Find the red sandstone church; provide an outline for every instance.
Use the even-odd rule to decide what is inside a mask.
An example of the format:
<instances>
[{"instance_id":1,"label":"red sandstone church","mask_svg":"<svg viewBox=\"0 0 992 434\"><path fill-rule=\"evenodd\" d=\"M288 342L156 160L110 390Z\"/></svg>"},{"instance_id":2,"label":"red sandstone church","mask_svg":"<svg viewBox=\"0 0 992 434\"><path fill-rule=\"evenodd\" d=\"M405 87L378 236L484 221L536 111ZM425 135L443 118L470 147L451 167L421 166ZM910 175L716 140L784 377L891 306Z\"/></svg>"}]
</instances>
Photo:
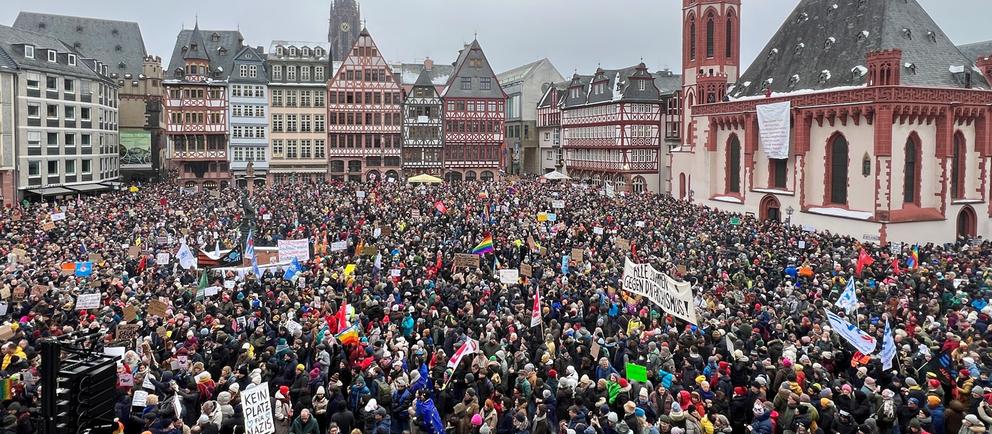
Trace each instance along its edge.
<instances>
[{"instance_id":1,"label":"red sandstone church","mask_svg":"<svg viewBox=\"0 0 992 434\"><path fill-rule=\"evenodd\" d=\"M740 0L683 0L683 34L682 144L671 151L671 194L732 212L751 213L762 219L787 219L810 230L830 230L872 241L949 241L960 235L990 235L992 217L992 90L992 42L957 47L915 0L801 0L751 66L740 72ZM770 149L759 126L758 112L783 101L791 104L783 117L785 148ZM769 159L774 152L785 158Z\"/></svg>"}]
</instances>

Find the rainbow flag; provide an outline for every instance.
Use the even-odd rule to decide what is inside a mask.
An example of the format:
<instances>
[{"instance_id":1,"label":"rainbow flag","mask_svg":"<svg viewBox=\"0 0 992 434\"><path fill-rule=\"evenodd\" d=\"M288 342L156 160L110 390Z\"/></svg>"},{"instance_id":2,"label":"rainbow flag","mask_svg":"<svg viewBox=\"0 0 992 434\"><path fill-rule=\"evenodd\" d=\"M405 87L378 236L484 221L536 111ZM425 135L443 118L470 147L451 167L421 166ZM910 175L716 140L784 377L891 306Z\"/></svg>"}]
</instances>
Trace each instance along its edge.
<instances>
[{"instance_id":1,"label":"rainbow flag","mask_svg":"<svg viewBox=\"0 0 992 434\"><path fill-rule=\"evenodd\" d=\"M494 251L493 240L491 234L487 234L481 242L474 248L471 253L481 255Z\"/></svg>"},{"instance_id":2,"label":"rainbow flag","mask_svg":"<svg viewBox=\"0 0 992 434\"><path fill-rule=\"evenodd\" d=\"M911 261L910 259L911 264L909 264L912 269L918 269L919 265L919 245L915 244L912 249L911 254Z\"/></svg>"},{"instance_id":3,"label":"rainbow flag","mask_svg":"<svg viewBox=\"0 0 992 434\"><path fill-rule=\"evenodd\" d=\"M336 335L336 337L342 345L347 345L351 344L355 345L359 344L360 340L358 329L355 324L349 327L340 333Z\"/></svg>"}]
</instances>

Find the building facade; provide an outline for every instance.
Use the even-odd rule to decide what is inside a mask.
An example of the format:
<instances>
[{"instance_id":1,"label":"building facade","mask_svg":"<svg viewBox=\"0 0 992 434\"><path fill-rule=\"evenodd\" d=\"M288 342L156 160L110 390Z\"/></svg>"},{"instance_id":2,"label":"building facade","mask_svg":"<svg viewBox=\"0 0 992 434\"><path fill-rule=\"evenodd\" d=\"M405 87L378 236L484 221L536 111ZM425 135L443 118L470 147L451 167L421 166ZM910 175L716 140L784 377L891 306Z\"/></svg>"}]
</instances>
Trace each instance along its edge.
<instances>
[{"instance_id":1,"label":"building facade","mask_svg":"<svg viewBox=\"0 0 992 434\"><path fill-rule=\"evenodd\" d=\"M27 12L20 12L13 25L14 29L24 30L51 36L62 41L84 56L95 59L108 66L110 78L116 81L120 100L119 109L119 155L121 181L150 180L158 177L162 162L161 156L164 144L162 99L163 93L163 70L161 57L147 54L138 22L130 22Z\"/></svg>"},{"instance_id":2,"label":"building facade","mask_svg":"<svg viewBox=\"0 0 992 434\"><path fill-rule=\"evenodd\" d=\"M468 180L490 180L498 177L504 164L506 105L506 96L478 41L474 40L460 51L454 70L441 94L444 105L444 140L443 155L446 181Z\"/></svg>"},{"instance_id":3,"label":"building facade","mask_svg":"<svg viewBox=\"0 0 992 434\"><path fill-rule=\"evenodd\" d=\"M610 184L616 191L643 192L665 192L667 187L667 147L663 146L665 111L668 100L678 88L679 77L669 72L651 74L643 62L635 66L618 70L597 70L593 76L574 75L561 102L561 130L565 163L572 178L589 180L596 184Z\"/></svg>"},{"instance_id":4,"label":"building facade","mask_svg":"<svg viewBox=\"0 0 992 434\"><path fill-rule=\"evenodd\" d=\"M408 177L426 173L435 176L441 176L443 171L443 104L438 90L432 79L433 62L427 59L421 73L412 87L408 92L403 104L402 149L402 161L403 175Z\"/></svg>"},{"instance_id":5,"label":"building facade","mask_svg":"<svg viewBox=\"0 0 992 434\"><path fill-rule=\"evenodd\" d=\"M566 94L569 82L558 82L543 84L544 93L537 104L536 113L536 125L539 144L539 158L538 169L540 174L556 171L567 174L567 168L565 164L564 154L561 144L561 110L560 105Z\"/></svg>"},{"instance_id":6,"label":"building facade","mask_svg":"<svg viewBox=\"0 0 992 434\"><path fill-rule=\"evenodd\" d=\"M401 86L367 29L362 29L360 36L328 83L327 106L329 179L348 180L380 180L384 178L398 179L401 170L400 151L402 142L401 131L401 107L403 102Z\"/></svg>"},{"instance_id":7,"label":"building facade","mask_svg":"<svg viewBox=\"0 0 992 434\"><path fill-rule=\"evenodd\" d=\"M0 80L0 103L0 124L4 129L0 134L3 141L0 164L3 169L2 186L4 202L8 204L23 198L39 199L105 190L119 178L118 133L118 109L119 101L116 82L110 78L109 66L94 59L86 58L59 40L42 34L0 26L0 55L15 74L5 74Z\"/></svg>"},{"instance_id":8,"label":"building facade","mask_svg":"<svg viewBox=\"0 0 992 434\"><path fill-rule=\"evenodd\" d=\"M982 75L982 60L963 54L917 2L840 2L832 8L823 8L821 1L801 0L758 57L738 79L735 74L739 36L740 1L684 0L686 77L684 105L685 129L681 146L672 153L673 195L735 213L751 213L762 219L786 220L812 230L827 230L874 242L949 242L959 237L992 234L992 178L992 119L989 77ZM768 148L756 112L772 103L787 103L791 106L782 123L789 125L786 158L779 158L782 148Z\"/></svg>"},{"instance_id":9,"label":"building facade","mask_svg":"<svg viewBox=\"0 0 992 434\"><path fill-rule=\"evenodd\" d=\"M269 178L274 184L323 180L327 172L326 148L327 144L326 99L327 79L332 73L331 51L327 42L279 41L271 42L267 62L271 72L270 83L271 127L270 150L271 156Z\"/></svg>"},{"instance_id":10,"label":"building facade","mask_svg":"<svg viewBox=\"0 0 992 434\"><path fill-rule=\"evenodd\" d=\"M229 106L228 79L234 64L234 57L245 48L243 36L238 31L222 31L200 30L197 24L193 30L184 30L180 32L164 82L166 90L164 104L166 121L167 155L174 176L187 188L216 189L230 186L232 181L229 158L229 143L228 112Z\"/></svg>"},{"instance_id":11,"label":"building facade","mask_svg":"<svg viewBox=\"0 0 992 434\"><path fill-rule=\"evenodd\" d=\"M497 78L503 90L507 94L505 135L506 139L506 155L504 159L508 165L504 168L508 174L528 173L533 174L544 174L541 169L542 161L540 153L540 136L537 129L537 105L544 95L543 85L550 82L562 82L564 78L547 58L539 60L498 74Z\"/></svg>"},{"instance_id":12,"label":"building facade","mask_svg":"<svg viewBox=\"0 0 992 434\"><path fill-rule=\"evenodd\" d=\"M362 28L360 18L361 14L359 5L357 0L331 0L328 36L329 50L333 61L342 61L347 55L358 39Z\"/></svg>"},{"instance_id":13,"label":"building facade","mask_svg":"<svg viewBox=\"0 0 992 434\"><path fill-rule=\"evenodd\" d=\"M229 106L228 115L228 128L230 132L229 166L237 186L244 188L250 186L264 186L269 168L268 150L269 146L269 104L268 75L263 47L244 47L235 57L233 66L228 83Z\"/></svg>"}]
</instances>

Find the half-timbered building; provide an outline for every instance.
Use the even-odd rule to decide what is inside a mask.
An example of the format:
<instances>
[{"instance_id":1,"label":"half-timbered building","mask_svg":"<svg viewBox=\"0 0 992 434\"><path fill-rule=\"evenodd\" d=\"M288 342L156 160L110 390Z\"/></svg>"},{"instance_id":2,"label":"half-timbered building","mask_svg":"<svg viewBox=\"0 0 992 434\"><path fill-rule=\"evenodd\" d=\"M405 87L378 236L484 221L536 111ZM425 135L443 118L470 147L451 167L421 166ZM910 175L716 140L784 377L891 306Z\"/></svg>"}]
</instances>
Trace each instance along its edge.
<instances>
[{"instance_id":1,"label":"half-timbered building","mask_svg":"<svg viewBox=\"0 0 992 434\"><path fill-rule=\"evenodd\" d=\"M537 104L537 112L536 127L539 140L540 170L542 174L558 170L562 173L567 173L563 150L561 146L561 102L566 94L569 82L564 81L556 83L545 83L544 88L544 93Z\"/></svg>"},{"instance_id":2,"label":"half-timbered building","mask_svg":"<svg viewBox=\"0 0 992 434\"><path fill-rule=\"evenodd\" d=\"M443 155L446 180L494 179L498 175L505 159L504 126L506 117L505 108L507 96L502 89L478 41L474 40L460 51L454 70L441 94L444 104L444 140Z\"/></svg>"},{"instance_id":3,"label":"half-timbered building","mask_svg":"<svg viewBox=\"0 0 992 434\"><path fill-rule=\"evenodd\" d=\"M327 105L329 178L343 180L378 180L384 177L398 179L401 168L400 160L401 136L401 106L403 101L401 87L367 29L363 29L358 39L328 83Z\"/></svg>"},{"instance_id":4,"label":"half-timbered building","mask_svg":"<svg viewBox=\"0 0 992 434\"><path fill-rule=\"evenodd\" d=\"M662 146L664 114L667 101L678 88L678 76L669 72L651 74L643 62L635 66L617 70L606 70L599 68L593 76L574 75L560 103L562 138L565 162L571 177L589 180L596 184L609 184L616 190L638 193L648 191L665 191L667 149Z\"/></svg>"},{"instance_id":5,"label":"half-timbered building","mask_svg":"<svg viewBox=\"0 0 992 434\"><path fill-rule=\"evenodd\" d=\"M179 34L164 82L166 93L164 102L167 142L167 155L171 169L184 186L210 189L228 186L232 178L229 168L228 149L229 134L227 114L229 100L227 82L236 55L244 48L242 35L236 31L220 31L200 30L197 24L193 30L183 30Z\"/></svg>"},{"instance_id":6,"label":"half-timbered building","mask_svg":"<svg viewBox=\"0 0 992 434\"><path fill-rule=\"evenodd\" d=\"M403 107L402 154L403 175L414 176L425 173L437 176L442 175L443 165L442 155L443 141L443 104L436 86L433 82L433 63L428 59L415 83L406 96Z\"/></svg>"},{"instance_id":7,"label":"half-timbered building","mask_svg":"<svg viewBox=\"0 0 992 434\"><path fill-rule=\"evenodd\" d=\"M753 214L760 219L784 219L810 230L828 230L868 241L949 242L960 236L989 235L992 228L992 93L981 65L992 51L965 56L916 1L801 0L755 60L738 79L740 0L684 0L684 132L681 146L672 153L674 195L728 211ZM787 101L790 106L778 123L783 134L774 137L773 123L765 121L764 136L757 112ZM785 149L768 147L786 137Z\"/></svg>"}]
</instances>

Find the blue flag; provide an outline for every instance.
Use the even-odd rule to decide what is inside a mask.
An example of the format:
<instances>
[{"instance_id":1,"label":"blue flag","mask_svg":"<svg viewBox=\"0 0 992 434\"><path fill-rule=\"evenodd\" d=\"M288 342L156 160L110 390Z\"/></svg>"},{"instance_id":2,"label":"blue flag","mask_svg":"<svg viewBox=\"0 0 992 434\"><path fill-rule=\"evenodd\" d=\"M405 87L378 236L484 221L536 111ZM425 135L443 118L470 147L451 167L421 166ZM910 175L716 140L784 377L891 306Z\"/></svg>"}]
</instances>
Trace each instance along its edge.
<instances>
[{"instance_id":1,"label":"blue flag","mask_svg":"<svg viewBox=\"0 0 992 434\"><path fill-rule=\"evenodd\" d=\"M839 299L835 302L835 306L842 309L847 313L850 314L857 310L859 304L856 293L854 279L852 276L848 281L844 291L840 295Z\"/></svg>"},{"instance_id":2,"label":"blue flag","mask_svg":"<svg viewBox=\"0 0 992 434\"><path fill-rule=\"evenodd\" d=\"M416 409L417 416L427 423L428 432L432 434L444 434L445 432L443 422L431 398L426 400L427 401L417 402Z\"/></svg>"},{"instance_id":3,"label":"blue flag","mask_svg":"<svg viewBox=\"0 0 992 434\"><path fill-rule=\"evenodd\" d=\"M286 280L294 280L298 275L298 274L302 272L302 266L299 262L295 256L290 265L284 273L283 278Z\"/></svg>"},{"instance_id":4,"label":"blue flag","mask_svg":"<svg viewBox=\"0 0 992 434\"><path fill-rule=\"evenodd\" d=\"M893 336L887 318L886 320L883 341L880 357L883 366L883 370L889 370L892 366L892 361L896 354L896 348Z\"/></svg>"},{"instance_id":5,"label":"blue flag","mask_svg":"<svg viewBox=\"0 0 992 434\"><path fill-rule=\"evenodd\" d=\"M564 255L566 256L562 256L561 265L561 270L563 274L568 274L569 268L568 264L569 260L569 255Z\"/></svg>"},{"instance_id":6,"label":"blue flag","mask_svg":"<svg viewBox=\"0 0 992 434\"><path fill-rule=\"evenodd\" d=\"M412 392L416 392L421 389L426 389L429 393L433 393L433 386L429 376L429 372L426 365L423 362L418 370L420 376L416 382L411 386L410 391Z\"/></svg>"},{"instance_id":7,"label":"blue flag","mask_svg":"<svg viewBox=\"0 0 992 434\"><path fill-rule=\"evenodd\" d=\"M91 261L83 261L79 262L75 262L74 273L75 277L90 277L93 272L93 265Z\"/></svg>"}]
</instances>

